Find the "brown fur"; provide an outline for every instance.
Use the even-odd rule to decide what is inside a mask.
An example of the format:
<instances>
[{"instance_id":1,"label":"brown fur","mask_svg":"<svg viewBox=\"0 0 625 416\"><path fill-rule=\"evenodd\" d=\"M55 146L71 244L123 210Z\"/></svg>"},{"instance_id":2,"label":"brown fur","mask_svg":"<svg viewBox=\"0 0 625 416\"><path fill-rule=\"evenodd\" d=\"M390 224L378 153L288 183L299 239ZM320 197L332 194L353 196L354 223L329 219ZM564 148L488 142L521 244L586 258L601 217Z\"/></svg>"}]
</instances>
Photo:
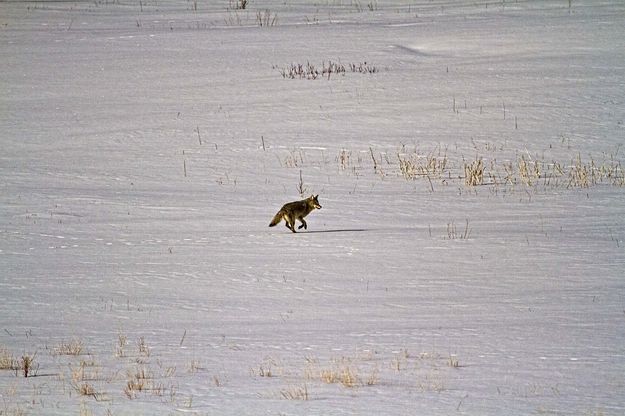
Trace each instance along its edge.
<instances>
[{"instance_id":1,"label":"brown fur","mask_svg":"<svg viewBox=\"0 0 625 416\"><path fill-rule=\"evenodd\" d=\"M295 219L299 220L301 224L298 229L302 228L307 229L307 224L304 218L306 216L315 209L320 209L322 208L318 201L318 196L311 195L309 198L303 200L291 202L284 205L273 218L269 226L272 227L278 224L283 218L288 229L295 233Z\"/></svg>"}]
</instances>

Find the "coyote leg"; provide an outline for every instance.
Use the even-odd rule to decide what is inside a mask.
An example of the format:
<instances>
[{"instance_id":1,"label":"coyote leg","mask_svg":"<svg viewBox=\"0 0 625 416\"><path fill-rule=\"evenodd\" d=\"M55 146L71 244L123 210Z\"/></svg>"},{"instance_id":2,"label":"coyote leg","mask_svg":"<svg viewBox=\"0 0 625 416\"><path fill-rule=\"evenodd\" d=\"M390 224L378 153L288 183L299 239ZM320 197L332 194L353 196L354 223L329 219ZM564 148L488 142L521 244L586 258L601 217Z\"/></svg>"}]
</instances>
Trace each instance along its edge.
<instances>
[{"instance_id":1,"label":"coyote leg","mask_svg":"<svg viewBox=\"0 0 625 416\"><path fill-rule=\"evenodd\" d=\"M285 226L289 229L294 233L297 231L295 231L294 222L288 221L287 221L285 219Z\"/></svg>"},{"instance_id":2,"label":"coyote leg","mask_svg":"<svg viewBox=\"0 0 625 416\"><path fill-rule=\"evenodd\" d=\"M305 220L301 217L302 218L299 218L300 223L301 221L301 225L297 228L300 229L302 228L307 229L307 224Z\"/></svg>"}]
</instances>

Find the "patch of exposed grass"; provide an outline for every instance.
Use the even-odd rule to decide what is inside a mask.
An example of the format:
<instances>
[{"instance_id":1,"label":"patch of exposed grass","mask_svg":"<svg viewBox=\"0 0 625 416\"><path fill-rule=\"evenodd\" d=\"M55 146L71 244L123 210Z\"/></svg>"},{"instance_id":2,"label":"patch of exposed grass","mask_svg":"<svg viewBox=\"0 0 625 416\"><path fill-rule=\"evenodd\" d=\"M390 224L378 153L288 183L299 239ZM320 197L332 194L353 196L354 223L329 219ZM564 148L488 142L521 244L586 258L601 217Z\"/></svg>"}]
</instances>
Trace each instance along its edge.
<instances>
[{"instance_id":1,"label":"patch of exposed grass","mask_svg":"<svg viewBox=\"0 0 625 416\"><path fill-rule=\"evenodd\" d=\"M149 357L150 355L150 349L147 344L144 338L145 337L140 337L137 342L138 350L140 355L145 357Z\"/></svg>"},{"instance_id":2,"label":"patch of exposed grass","mask_svg":"<svg viewBox=\"0 0 625 416\"><path fill-rule=\"evenodd\" d=\"M81 383L79 384L74 386L75 389L79 395L84 396L94 396L95 398L96 392L95 388L90 384L88 383Z\"/></svg>"},{"instance_id":3,"label":"patch of exposed grass","mask_svg":"<svg viewBox=\"0 0 625 416\"><path fill-rule=\"evenodd\" d=\"M333 360L331 366L323 368L317 368L317 363L315 362L315 367L309 367L306 371L306 378L310 380L318 380L327 384L339 384L349 388L355 387L362 384L355 365L353 365L350 359L343 357L343 358ZM374 377L369 377L366 382L373 381L377 377L377 373Z\"/></svg>"},{"instance_id":4,"label":"patch of exposed grass","mask_svg":"<svg viewBox=\"0 0 625 416\"><path fill-rule=\"evenodd\" d=\"M79 383L81 382L98 380L102 378L100 374L100 368L95 365L95 363L82 360L81 361L78 367L74 367L70 366L70 370L72 379L74 383Z\"/></svg>"},{"instance_id":5,"label":"patch of exposed grass","mask_svg":"<svg viewBox=\"0 0 625 416\"><path fill-rule=\"evenodd\" d=\"M0 349L0 370L16 370L19 365L18 361L8 349L2 346Z\"/></svg>"},{"instance_id":6,"label":"patch of exposed grass","mask_svg":"<svg viewBox=\"0 0 625 416\"><path fill-rule=\"evenodd\" d=\"M416 381L416 386L419 391L426 392L433 392L440 393L446 389L445 381L442 374L438 371L433 370L423 374L419 374Z\"/></svg>"},{"instance_id":7,"label":"patch of exposed grass","mask_svg":"<svg viewBox=\"0 0 625 416\"><path fill-rule=\"evenodd\" d=\"M123 333L119 331L116 347L115 355L119 358L125 357L125 352L124 348L127 346L128 342L127 336Z\"/></svg>"},{"instance_id":8,"label":"patch of exposed grass","mask_svg":"<svg viewBox=\"0 0 625 416\"><path fill-rule=\"evenodd\" d=\"M249 3L249 0L229 0L229 8L232 9L238 10L242 10L246 9Z\"/></svg>"},{"instance_id":9,"label":"patch of exposed grass","mask_svg":"<svg viewBox=\"0 0 625 416\"><path fill-rule=\"evenodd\" d=\"M270 357L266 357L263 361L257 368L253 368L250 370L251 374L260 377L273 377L277 376L281 373L279 363Z\"/></svg>"},{"instance_id":10,"label":"patch of exposed grass","mask_svg":"<svg viewBox=\"0 0 625 416\"><path fill-rule=\"evenodd\" d=\"M280 393L281 397L288 400L305 400L303 401L309 400L309 394L307 385L303 384L302 386L296 386L281 390Z\"/></svg>"},{"instance_id":11,"label":"patch of exposed grass","mask_svg":"<svg viewBox=\"0 0 625 416\"><path fill-rule=\"evenodd\" d=\"M305 79L309 80L324 79L330 79L335 76L344 76L349 73L372 74L380 72L376 66L366 62L344 64L330 60L326 62L324 60L320 66L309 62L304 63L293 63L278 70L284 79ZM276 65L274 69L278 68Z\"/></svg>"},{"instance_id":12,"label":"patch of exposed grass","mask_svg":"<svg viewBox=\"0 0 625 416\"><path fill-rule=\"evenodd\" d=\"M476 160L470 163L464 163L464 178L466 186L476 186L484 184L484 164L482 158L476 158Z\"/></svg>"},{"instance_id":13,"label":"patch of exposed grass","mask_svg":"<svg viewBox=\"0 0 625 416\"><path fill-rule=\"evenodd\" d=\"M75 356L79 355L83 353L83 341L77 338L74 338L70 341L62 342L54 348L54 353L58 355L68 355Z\"/></svg>"},{"instance_id":14,"label":"patch of exposed grass","mask_svg":"<svg viewBox=\"0 0 625 416\"><path fill-rule=\"evenodd\" d=\"M268 9L264 10L257 11L256 16L256 22L258 26L263 27L272 27L277 25L277 14Z\"/></svg>"},{"instance_id":15,"label":"patch of exposed grass","mask_svg":"<svg viewBox=\"0 0 625 416\"><path fill-rule=\"evenodd\" d=\"M449 171L447 170L448 159L446 149L443 153L439 148L437 152L431 152L427 154L420 154L416 148L411 152L407 152L405 146L402 146L402 149L396 154L399 162L399 170L402 176L406 179L415 179L419 177L439 178Z\"/></svg>"},{"instance_id":16,"label":"patch of exposed grass","mask_svg":"<svg viewBox=\"0 0 625 416\"><path fill-rule=\"evenodd\" d=\"M379 383L379 370L376 366L372 371L369 376L366 380L366 385L369 386L373 386Z\"/></svg>"},{"instance_id":17,"label":"patch of exposed grass","mask_svg":"<svg viewBox=\"0 0 625 416\"><path fill-rule=\"evenodd\" d=\"M474 159L468 161L461 153L454 154L446 148L441 150L440 145L430 152L422 153L416 148L409 150L403 144L393 157L389 157L389 152L377 150L371 147L357 151L342 147L335 158L340 172L358 177L371 171L382 178L401 177L407 180L427 179L431 190L434 191L435 181L444 186L457 182L469 188L474 188L479 186L510 187L522 185L524 190L531 189L586 188L593 186L602 185L625 187L625 173L617 153L603 155L600 161L591 156L586 160L578 153L568 162L549 159L543 154L532 156L527 150L520 155L516 154L510 159L501 159L488 156L503 151L501 146L487 145L485 147L474 145L477 153ZM291 149L282 166L301 168L308 166L316 166L325 162L303 157L303 150Z\"/></svg>"},{"instance_id":18,"label":"patch of exposed grass","mask_svg":"<svg viewBox=\"0 0 625 416\"><path fill-rule=\"evenodd\" d=\"M454 368L458 368L460 367L459 360L456 356L452 355L450 355L448 361L448 366Z\"/></svg>"},{"instance_id":19,"label":"patch of exposed grass","mask_svg":"<svg viewBox=\"0 0 625 416\"><path fill-rule=\"evenodd\" d=\"M32 355L26 354L21 357L19 364L18 369L21 370L25 378L37 371L38 367L35 365L36 353Z\"/></svg>"},{"instance_id":20,"label":"patch of exposed grass","mask_svg":"<svg viewBox=\"0 0 625 416\"><path fill-rule=\"evenodd\" d=\"M192 373L196 373L202 370L204 370L204 367L202 366L200 361L196 359L192 359L190 363L189 364L189 372Z\"/></svg>"},{"instance_id":21,"label":"patch of exposed grass","mask_svg":"<svg viewBox=\"0 0 625 416\"><path fill-rule=\"evenodd\" d=\"M447 223L447 239L451 240L460 239L468 239L470 235L471 231L469 224L469 220L466 219L464 230L458 230L454 221Z\"/></svg>"},{"instance_id":22,"label":"patch of exposed grass","mask_svg":"<svg viewBox=\"0 0 625 416\"><path fill-rule=\"evenodd\" d=\"M123 390L124 394L130 399L135 399L139 393L144 391L151 390L152 386L153 373L147 368L143 366L140 366L136 368L128 371L128 379L126 384Z\"/></svg>"}]
</instances>

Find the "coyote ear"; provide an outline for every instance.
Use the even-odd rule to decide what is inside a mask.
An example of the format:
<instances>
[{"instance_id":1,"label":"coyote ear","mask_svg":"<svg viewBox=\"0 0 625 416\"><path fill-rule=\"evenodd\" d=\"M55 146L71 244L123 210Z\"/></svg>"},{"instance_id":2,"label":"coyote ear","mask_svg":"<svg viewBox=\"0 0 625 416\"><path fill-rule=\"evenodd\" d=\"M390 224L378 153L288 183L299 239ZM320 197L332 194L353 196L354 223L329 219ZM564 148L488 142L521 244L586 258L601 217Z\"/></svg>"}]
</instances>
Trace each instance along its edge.
<instances>
[{"instance_id":1,"label":"coyote ear","mask_svg":"<svg viewBox=\"0 0 625 416\"><path fill-rule=\"evenodd\" d=\"M317 194L318 195L314 196L314 199L317 199L319 195Z\"/></svg>"}]
</instances>

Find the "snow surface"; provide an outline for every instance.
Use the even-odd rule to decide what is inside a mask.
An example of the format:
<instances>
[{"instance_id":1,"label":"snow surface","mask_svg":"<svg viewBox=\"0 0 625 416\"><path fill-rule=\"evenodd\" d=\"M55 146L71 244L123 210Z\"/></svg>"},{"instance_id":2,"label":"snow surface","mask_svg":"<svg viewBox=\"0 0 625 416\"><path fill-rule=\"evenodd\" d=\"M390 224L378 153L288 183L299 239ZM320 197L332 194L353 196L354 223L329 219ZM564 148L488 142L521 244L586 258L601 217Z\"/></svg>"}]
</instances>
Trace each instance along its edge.
<instances>
[{"instance_id":1,"label":"snow surface","mask_svg":"<svg viewBox=\"0 0 625 416\"><path fill-rule=\"evenodd\" d=\"M568 172L577 161L622 167L625 111L625 5L620 1L315 1L250 1L247 10L233 10L234 2L149 1L0 2L0 353L17 367L22 356L35 356L32 377L23 378L19 370L0 370L0 414L15 414L400 415L501 414L623 415L625 411L625 198L624 187L607 180L585 187L543 176L530 185L502 181L504 164L539 160ZM323 208L307 217L309 231L293 234L284 227L266 227L283 202L299 199L300 173L304 195L317 193ZM347 73L317 80L283 78L281 71L294 64L322 66L330 62L375 66L375 74ZM445 174L403 178L397 160L409 154L448 160ZM497 178L480 186L465 186L463 166L479 157ZM258 27L257 12L276 20L274 26ZM144 391L127 389L143 373ZM72 343L83 346L78 356L62 351ZM84 384L94 393L79 394Z\"/></svg>"}]
</instances>

